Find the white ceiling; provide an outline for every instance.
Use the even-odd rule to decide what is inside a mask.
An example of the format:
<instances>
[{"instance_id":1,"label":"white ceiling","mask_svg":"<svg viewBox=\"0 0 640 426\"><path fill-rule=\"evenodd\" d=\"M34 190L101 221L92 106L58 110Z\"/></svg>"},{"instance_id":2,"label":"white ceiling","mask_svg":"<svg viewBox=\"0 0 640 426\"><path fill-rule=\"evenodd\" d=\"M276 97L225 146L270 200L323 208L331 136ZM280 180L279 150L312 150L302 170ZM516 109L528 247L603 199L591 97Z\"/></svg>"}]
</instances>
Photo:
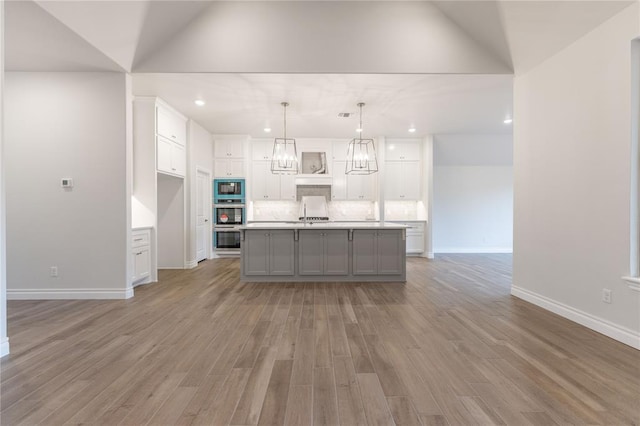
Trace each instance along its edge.
<instances>
[{"instance_id":1,"label":"white ceiling","mask_svg":"<svg viewBox=\"0 0 640 426\"><path fill-rule=\"evenodd\" d=\"M131 71L136 95L158 95L214 133L240 133L263 137L266 124L280 133L282 100L290 102L289 133L302 136L352 137L355 119L337 119L338 112L356 110L355 103L365 101L365 131L372 135L406 136L409 125L417 126L417 135L432 133L508 133L512 130L501 121L511 112L512 75L528 71L637 0L556 0L320 1L279 1L95 0L79 1L26 0L5 2L5 66L7 71ZM207 106L198 109L192 101L198 97L206 99Z\"/></svg>"},{"instance_id":2,"label":"white ceiling","mask_svg":"<svg viewBox=\"0 0 640 426\"><path fill-rule=\"evenodd\" d=\"M271 136L282 133L282 101L288 101L288 133L295 137L327 137L352 138L358 125L358 116L346 119L337 117L339 112L358 112L357 102L366 102L363 113L365 134L408 137L436 133L511 133L511 127L503 123L505 116L511 114L512 94L512 75L405 75L307 74L133 74L134 95L155 95L159 96L215 134L249 134L255 137L269 136L262 130L267 126L273 129ZM195 99L205 99L206 105L200 108L193 103ZM416 126L416 133L408 133L409 126Z\"/></svg>"}]
</instances>

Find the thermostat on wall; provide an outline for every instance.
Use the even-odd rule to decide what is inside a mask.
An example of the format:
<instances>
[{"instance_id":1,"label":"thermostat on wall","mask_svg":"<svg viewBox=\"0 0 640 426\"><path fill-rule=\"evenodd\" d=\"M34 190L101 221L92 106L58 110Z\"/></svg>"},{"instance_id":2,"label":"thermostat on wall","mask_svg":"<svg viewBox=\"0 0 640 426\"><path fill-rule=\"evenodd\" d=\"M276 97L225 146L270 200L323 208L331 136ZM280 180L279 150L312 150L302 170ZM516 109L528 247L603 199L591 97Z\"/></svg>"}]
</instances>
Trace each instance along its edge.
<instances>
[{"instance_id":1,"label":"thermostat on wall","mask_svg":"<svg viewBox=\"0 0 640 426\"><path fill-rule=\"evenodd\" d=\"M72 188L73 186L73 179L71 178L62 178L61 181L61 186L64 188Z\"/></svg>"}]
</instances>

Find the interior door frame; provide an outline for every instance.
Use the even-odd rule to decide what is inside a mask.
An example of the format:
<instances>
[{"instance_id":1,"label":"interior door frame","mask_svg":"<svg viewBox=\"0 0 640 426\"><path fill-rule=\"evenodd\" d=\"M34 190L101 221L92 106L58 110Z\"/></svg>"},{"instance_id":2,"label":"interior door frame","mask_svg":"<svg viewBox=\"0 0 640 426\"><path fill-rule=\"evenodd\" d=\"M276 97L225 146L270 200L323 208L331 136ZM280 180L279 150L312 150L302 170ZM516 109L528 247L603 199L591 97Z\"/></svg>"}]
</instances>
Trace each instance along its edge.
<instances>
[{"instance_id":1,"label":"interior door frame","mask_svg":"<svg viewBox=\"0 0 640 426\"><path fill-rule=\"evenodd\" d=\"M209 228L205 233L205 260L212 259L212 220L212 171L202 166L196 166L195 171L195 203L194 216L195 246L195 257L197 262L197 203L198 202L197 197L199 197L197 186L198 175L202 174L207 176L206 182L206 193L204 202L205 208L205 218Z\"/></svg>"}]
</instances>

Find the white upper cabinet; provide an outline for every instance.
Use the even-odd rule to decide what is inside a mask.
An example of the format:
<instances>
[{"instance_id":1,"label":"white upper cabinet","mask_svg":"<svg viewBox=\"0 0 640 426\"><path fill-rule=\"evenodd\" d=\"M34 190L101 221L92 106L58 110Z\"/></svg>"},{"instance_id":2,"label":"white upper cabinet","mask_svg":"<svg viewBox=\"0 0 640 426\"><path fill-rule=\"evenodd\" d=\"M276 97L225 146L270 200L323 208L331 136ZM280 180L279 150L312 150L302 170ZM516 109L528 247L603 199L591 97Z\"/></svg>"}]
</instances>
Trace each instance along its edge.
<instances>
[{"instance_id":1,"label":"white upper cabinet","mask_svg":"<svg viewBox=\"0 0 640 426\"><path fill-rule=\"evenodd\" d=\"M273 151L273 147L274 143L273 140L253 140L250 142L251 150L251 157L253 161L260 161L271 160Z\"/></svg>"},{"instance_id":2,"label":"white upper cabinet","mask_svg":"<svg viewBox=\"0 0 640 426\"><path fill-rule=\"evenodd\" d=\"M416 140L400 141L388 140L386 144L385 161L421 161L421 140Z\"/></svg>"},{"instance_id":3,"label":"white upper cabinet","mask_svg":"<svg viewBox=\"0 0 640 426\"><path fill-rule=\"evenodd\" d=\"M346 174L347 190L347 200L366 201L370 201L375 200L375 192L377 174L364 175Z\"/></svg>"},{"instance_id":4,"label":"white upper cabinet","mask_svg":"<svg viewBox=\"0 0 640 426\"><path fill-rule=\"evenodd\" d=\"M421 170L422 166L422 153L420 140L387 140L386 147L384 190L384 198L387 200L421 200L422 176Z\"/></svg>"},{"instance_id":5,"label":"white upper cabinet","mask_svg":"<svg viewBox=\"0 0 640 426\"><path fill-rule=\"evenodd\" d=\"M214 177L226 178L235 177L244 177L244 167L245 161L242 159L223 159L216 158L214 162Z\"/></svg>"},{"instance_id":6,"label":"white upper cabinet","mask_svg":"<svg viewBox=\"0 0 640 426\"><path fill-rule=\"evenodd\" d=\"M332 178L332 183L331 194L332 200L347 200L347 178L345 172L346 161L332 161L332 168L330 171Z\"/></svg>"},{"instance_id":7,"label":"white upper cabinet","mask_svg":"<svg viewBox=\"0 0 640 426\"><path fill-rule=\"evenodd\" d=\"M172 111L162 105L158 105L156 108L156 123L157 127L156 131L158 135L162 136L172 141L184 146L186 143L186 120Z\"/></svg>"},{"instance_id":8,"label":"white upper cabinet","mask_svg":"<svg viewBox=\"0 0 640 426\"><path fill-rule=\"evenodd\" d=\"M244 139L229 139L221 138L219 139L215 139L214 144L214 154L215 158L244 158Z\"/></svg>"},{"instance_id":9,"label":"white upper cabinet","mask_svg":"<svg viewBox=\"0 0 640 426\"><path fill-rule=\"evenodd\" d=\"M186 173L186 119L168 108L163 104L156 104L156 167L158 172L184 177Z\"/></svg>"},{"instance_id":10,"label":"white upper cabinet","mask_svg":"<svg viewBox=\"0 0 640 426\"><path fill-rule=\"evenodd\" d=\"M385 164L385 175L384 198L387 200L419 200L421 197L421 163L418 161L387 161Z\"/></svg>"},{"instance_id":11,"label":"white upper cabinet","mask_svg":"<svg viewBox=\"0 0 640 426\"><path fill-rule=\"evenodd\" d=\"M332 144L332 159L335 161L346 161L347 157L347 153L349 142L345 140L344 141L334 141Z\"/></svg>"},{"instance_id":12,"label":"white upper cabinet","mask_svg":"<svg viewBox=\"0 0 640 426\"><path fill-rule=\"evenodd\" d=\"M252 189L252 197L254 201L263 200L280 200L280 175L271 173L271 163L268 161L254 161L252 164L251 183Z\"/></svg>"},{"instance_id":13,"label":"white upper cabinet","mask_svg":"<svg viewBox=\"0 0 640 426\"><path fill-rule=\"evenodd\" d=\"M280 199L283 200L296 201L296 194L295 175L291 174L281 174L280 177Z\"/></svg>"}]
</instances>

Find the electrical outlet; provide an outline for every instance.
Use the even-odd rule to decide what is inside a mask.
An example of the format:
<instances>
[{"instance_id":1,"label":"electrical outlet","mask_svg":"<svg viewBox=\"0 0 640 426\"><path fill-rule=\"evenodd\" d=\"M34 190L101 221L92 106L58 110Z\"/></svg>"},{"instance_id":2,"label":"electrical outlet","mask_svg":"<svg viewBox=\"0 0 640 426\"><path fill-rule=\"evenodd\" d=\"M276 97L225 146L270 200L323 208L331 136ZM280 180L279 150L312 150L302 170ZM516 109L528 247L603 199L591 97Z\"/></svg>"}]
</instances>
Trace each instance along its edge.
<instances>
[{"instance_id":1,"label":"electrical outlet","mask_svg":"<svg viewBox=\"0 0 640 426\"><path fill-rule=\"evenodd\" d=\"M605 303L611 303L612 299L612 290L604 288L602 291L602 301Z\"/></svg>"},{"instance_id":2,"label":"electrical outlet","mask_svg":"<svg viewBox=\"0 0 640 426\"><path fill-rule=\"evenodd\" d=\"M50 276L53 277L58 277L58 267L56 266L52 266L50 269Z\"/></svg>"}]
</instances>

